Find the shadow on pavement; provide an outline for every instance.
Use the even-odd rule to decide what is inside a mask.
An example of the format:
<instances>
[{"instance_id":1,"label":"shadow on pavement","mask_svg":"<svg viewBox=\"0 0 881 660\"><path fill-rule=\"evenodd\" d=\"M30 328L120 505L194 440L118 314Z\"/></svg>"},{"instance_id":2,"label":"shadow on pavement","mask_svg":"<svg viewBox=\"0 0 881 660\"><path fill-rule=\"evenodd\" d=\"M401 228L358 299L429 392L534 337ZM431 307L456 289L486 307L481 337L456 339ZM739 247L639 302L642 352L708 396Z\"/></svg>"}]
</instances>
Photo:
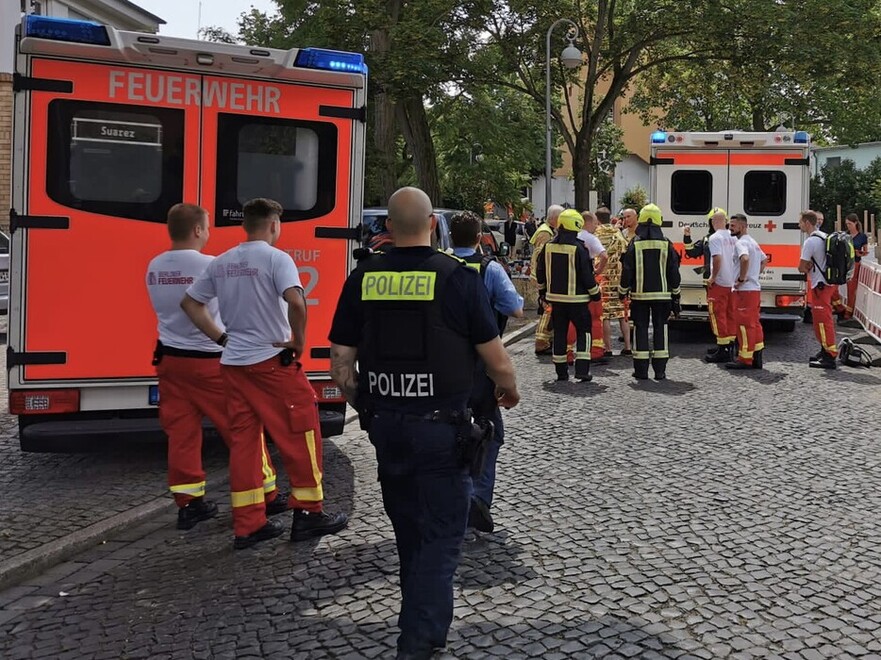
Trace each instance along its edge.
<instances>
[{"instance_id":1,"label":"shadow on pavement","mask_svg":"<svg viewBox=\"0 0 881 660\"><path fill-rule=\"evenodd\" d=\"M543 382L542 387L544 390L558 395L562 395L577 398L588 398L602 394L608 391L609 387L598 383L594 381L584 383L576 381L570 376L570 381L561 381L551 380Z\"/></svg>"},{"instance_id":2,"label":"shadow on pavement","mask_svg":"<svg viewBox=\"0 0 881 660\"><path fill-rule=\"evenodd\" d=\"M532 568L523 564L519 557L524 551L523 546L511 540L506 532L502 531L491 535L482 535L469 530L463 545L462 557L456 576L456 581L463 589L479 589L506 584L514 584L540 577Z\"/></svg>"},{"instance_id":3,"label":"shadow on pavement","mask_svg":"<svg viewBox=\"0 0 881 660\"><path fill-rule=\"evenodd\" d=\"M738 378L748 379L758 384L765 385L774 385L788 378L787 374L771 372L767 369L755 370L730 370L722 368L723 370Z\"/></svg>"},{"instance_id":4,"label":"shadow on pavement","mask_svg":"<svg viewBox=\"0 0 881 660\"><path fill-rule=\"evenodd\" d=\"M631 389L639 391L645 391L670 396L682 396L697 389L693 383L682 381L677 381L668 379L663 381L645 380L635 380L628 384Z\"/></svg>"},{"instance_id":5,"label":"shadow on pavement","mask_svg":"<svg viewBox=\"0 0 881 660\"><path fill-rule=\"evenodd\" d=\"M823 371L823 377L834 381L847 382L851 382L864 385L881 385L881 378L870 375L867 370L847 367L840 367L836 370L827 370Z\"/></svg>"}]
</instances>

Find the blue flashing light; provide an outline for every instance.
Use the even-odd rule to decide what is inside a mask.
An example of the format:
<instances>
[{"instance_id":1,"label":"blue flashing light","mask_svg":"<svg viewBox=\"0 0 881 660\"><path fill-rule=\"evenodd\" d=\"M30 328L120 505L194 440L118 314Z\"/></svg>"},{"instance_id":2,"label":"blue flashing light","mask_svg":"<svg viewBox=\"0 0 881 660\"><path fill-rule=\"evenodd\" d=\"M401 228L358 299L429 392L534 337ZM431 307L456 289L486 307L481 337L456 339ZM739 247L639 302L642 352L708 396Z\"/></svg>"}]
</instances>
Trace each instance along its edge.
<instances>
[{"instance_id":1,"label":"blue flashing light","mask_svg":"<svg viewBox=\"0 0 881 660\"><path fill-rule=\"evenodd\" d=\"M800 144L809 144L809 134L805 131L796 131L793 138L793 143Z\"/></svg>"},{"instance_id":2,"label":"blue flashing light","mask_svg":"<svg viewBox=\"0 0 881 660\"><path fill-rule=\"evenodd\" d=\"M651 140L652 144L662 144L666 142L667 138L667 133L663 131L657 131L652 133Z\"/></svg>"},{"instance_id":3,"label":"blue flashing light","mask_svg":"<svg viewBox=\"0 0 881 660\"><path fill-rule=\"evenodd\" d=\"M367 68L362 54L336 51L313 48L305 48L298 51L294 66L348 73L367 73Z\"/></svg>"},{"instance_id":4,"label":"blue flashing light","mask_svg":"<svg viewBox=\"0 0 881 660\"><path fill-rule=\"evenodd\" d=\"M37 15L28 15L25 20L25 36L60 41L107 46L111 43L105 26L93 22L55 18Z\"/></svg>"}]
</instances>

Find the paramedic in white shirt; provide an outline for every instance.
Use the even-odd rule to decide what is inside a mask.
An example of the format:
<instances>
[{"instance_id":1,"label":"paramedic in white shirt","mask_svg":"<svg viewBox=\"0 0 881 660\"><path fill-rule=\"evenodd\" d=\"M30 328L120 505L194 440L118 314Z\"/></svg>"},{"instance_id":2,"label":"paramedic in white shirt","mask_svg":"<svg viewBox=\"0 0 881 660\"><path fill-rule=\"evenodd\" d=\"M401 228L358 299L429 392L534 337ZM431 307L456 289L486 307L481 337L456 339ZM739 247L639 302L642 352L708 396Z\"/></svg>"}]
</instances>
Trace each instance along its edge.
<instances>
[{"instance_id":1,"label":"paramedic in white shirt","mask_svg":"<svg viewBox=\"0 0 881 660\"><path fill-rule=\"evenodd\" d=\"M206 479L202 464L203 418L208 417L227 445L230 438L225 386L220 372L220 359L225 333L217 343L205 336L192 322L181 308L180 301L189 286L206 270L214 257L201 253L209 238L209 217L206 210L194 204L180 203L173 206L167 214L167 227L171 241L171 248L152 259L147 268L146 283L150 300L158 320L158 337L154 360L158 378L160 423L168 438L168 483L178 508L177 529L190 529L201 521L214 517L217 512L216 503L205 499ZM259 471L268 500L277 500L275 469L262 444L264 470ZM206 310L222 332L216 301L210 301ZM276 503L271 512L281 513Z\"/></svg>"},{"instance_id":2,"label":"paramedic in white shirt","mask_svg":"<svg viewBox=\"0 0 881 660\"><path fill-rule=\"evenodd\" d=\"M229 338L221 360L221 370L226 383L232 440L230 449L232 505L235 538L233 547L240 549L283 534L284 528L275 520L267 521L262 482L251 467L261 465L260 450L264 426L280 451L292 488L288 506L294 510L290 540L299 541L342 530L347 524L346 514L329 515L323 511L322 445L316 396L299 360L305 349L306 301L296 265L289 254L274 247L281 234L283 208L273 200L256 198L243 205L243 226L247 240L217 257L205 273L188 290L181 304L194 323L209 337L216 340L221 333L206 307L216 297Z\"/></svg>"},{"instance_id":3,"label":"paramedic in white shirt","mask_svg":"<svg viewBox=\"0 0 881 660\"><path fill-rule=\"evenodd\" d=\"M738 270L733 295L734 322L738 339L739 348L736 361L725 365L730 369L761 369L763 365L764 335L760 319L761 299L760 276L766 266L768 258L756 241L748 233L748 219L742 214L733 214L730 219L730 232L736 239L736 251Z\"/></svg>"},{"instance_id":4,"label":"paramedic in white shirt","mask_svg":"<svg viewBox=\"0 0 881 660\"><path fill-rule=\"evenodd\" d=\"M726 228L727 218L724 210L719 209L711 218L713 232L707 240L710 257L710 276L707 282L707 299L709 316L713 332L716 337L716 350L708 353L704 360L711 363L725 363L734 359L734 348L736 324L734 318L733 300L731 294L736 278L735 251L736 239Z\"/></svg>"}]
</instances>

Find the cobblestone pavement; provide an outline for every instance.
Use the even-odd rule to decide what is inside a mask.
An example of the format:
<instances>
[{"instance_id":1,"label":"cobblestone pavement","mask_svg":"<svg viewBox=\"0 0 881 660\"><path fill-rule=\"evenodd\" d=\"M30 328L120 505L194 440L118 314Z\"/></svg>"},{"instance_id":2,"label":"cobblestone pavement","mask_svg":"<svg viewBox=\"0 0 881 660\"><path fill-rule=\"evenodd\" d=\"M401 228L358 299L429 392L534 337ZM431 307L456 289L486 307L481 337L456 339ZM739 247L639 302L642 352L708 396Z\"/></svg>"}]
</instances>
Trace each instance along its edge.
<instances>
[{"instance_id":1,"label":"cobblestone pavement","mask_svg":"<svg viewBox=\"0 0 881 660\"><path fill-rule=\"evenodd\" d=\"M826 372L808 369L805 358L816 350L808 327L799 326L794 334L769 334L765 372L732 373L700 362L704 342L676 343L667 383L631 381L629 364L619 357L588 385L553 383L551 363L534 358L529 341L512 346L524 396L522 406L507 413L508 441L501 453L495 534L468 538L457 579L455 616L447 658L818 658L881 657L881 438L877 424L881 380L875 370ZM24 585L0 594L0 658L372 658L392 656L398 600L397 566L391 529L382 511L371 448L361 432L353 430L326 445L328 508L350 511L352 525L340 536L294 545L282 540L233 553L228 511L184 534L171 528L171 520L152 521Z\"/></svg>"},{"instance_id":2,"label":"cobblestone pavement","mask_svg":"<svg viewBox=\"0 0 881 660\"><path fill-rule=\"evenodd\" d=\"M0 503L0 562L108 518L166 493L166 461L164 443L130 445L93 452L72 454L34 454L20 452L16 417L8 415L8 398L6 394L6 352L0 349ZM206 443L205 468L209 471L224 468L227 454L221 441ZM1 330L5 339L5 316Z\"/></svg>"}]
</instances>

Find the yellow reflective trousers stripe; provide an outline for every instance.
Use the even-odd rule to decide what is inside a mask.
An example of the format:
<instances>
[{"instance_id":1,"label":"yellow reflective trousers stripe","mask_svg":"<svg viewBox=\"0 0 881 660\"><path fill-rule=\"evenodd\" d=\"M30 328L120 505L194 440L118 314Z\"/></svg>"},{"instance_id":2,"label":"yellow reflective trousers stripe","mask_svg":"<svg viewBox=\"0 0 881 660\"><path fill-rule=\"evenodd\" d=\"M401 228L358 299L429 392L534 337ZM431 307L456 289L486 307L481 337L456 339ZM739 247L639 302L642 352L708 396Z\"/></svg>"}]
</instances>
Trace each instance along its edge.
<instances>
[{"instance_id":1,"label":"yellow reflective trousers stripe","mask_svg":"<svg viewBox=\"0 0 881 660\"><path fill-rule=\"evenodd\" d=\"M263 485L263 489L266 494L276 489L277 485L277 481L276 474L270 465L265 439L261 433L261 455L262 463Z\"/></svg>"},{"instance_id":2,"label":"yellow reflective trousers stripe","mask_svg":"<svg viewBox=\"0 0 881 660\"><path fill-rule=\"evenodd\" d=\"M319 502L323 500L322 477L322 473L317 461L315 434L313 430L309 430L305 434L306 443L309 454L313 478L316 486L311 488L293 487L293 496L298 500L306 502Z\"/></svg>"},{"instance_id":3,"label":"yellow reflective trousers stripe","mask_svg":"<svg viewBox=\"0 0 881 660\"><path fill-rule=\"evenodd\" d=\"M196 483L171 485L169 489L172 493L190 495L194 497L202 497L205 495L206 487L206 481Z\"/></svg>"},{"instance_id":4,"label":"yellow reflective trousers stripe","mask_svg":"<svg viewBox=\"0 0 881 660\"><path fill-rule=\"evenodd\" d=\"M238 508L264 503L264 492L262 486L261 488L253 489L246 491L231 492L231 503L233 508Z\"/></svg>"}]
</instances>

